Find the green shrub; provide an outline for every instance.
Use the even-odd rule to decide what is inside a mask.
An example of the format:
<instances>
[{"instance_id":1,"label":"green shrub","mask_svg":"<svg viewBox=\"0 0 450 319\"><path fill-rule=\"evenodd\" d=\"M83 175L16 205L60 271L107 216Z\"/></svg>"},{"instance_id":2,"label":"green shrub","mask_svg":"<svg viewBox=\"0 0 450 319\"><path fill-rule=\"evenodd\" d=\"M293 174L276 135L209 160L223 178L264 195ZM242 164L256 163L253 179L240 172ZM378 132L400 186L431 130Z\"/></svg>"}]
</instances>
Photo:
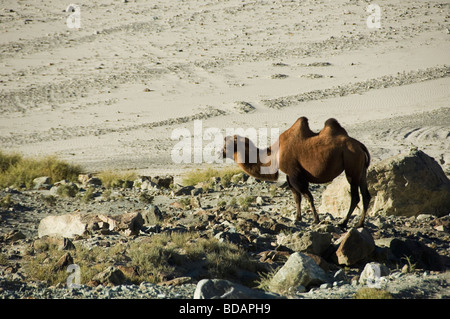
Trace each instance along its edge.
<instances>
[{"instance_id":1,"label":"green shrub","mask_svg":"<svg viewBox=\"0 0 450 319\"><path fill-rule=\"evenodd\" d=\"M255 197L253 196L240 196L237 201L240 207L243 211L248 211L250 205L255 199Z\"/></svg>"},{"instance_id":2,"label":"green shrub","mask_svg":"<svg viewBox=\"0 0 450 319\"><path fill-rule=\"evenodd\" d=\"M213 237L201 237L198 232L174 232L157 234L139 241L131 241L127 243L121 243L108 247L93 247L88 249L80 244L75 244L75 250L69 251L74 261L80 268L81 284L85 284L98 274L109 266L116 265L130 266L135 269L134 273L126 275L127 279L136 284L144 281L154 283L158 283L169 278L184 276L190 271L199 267L203 268L203 278L223 278L233 280L239 269L255 271L258 263L250 259L244 250L229 242L221 242ZM64 284L69 276L65 269L55 271L54 265L65 252L54 248L50 248L44 251L25 256L24 271L31 279L44 281L51 285ZM0 258L1 263L7 263L6 258Z\"/></svg>"},{"instance_id":3,"label":"green shrub","mask_svg":"<svg viewBox=\"0 0 450 319\"><path fill-rule=\"evenodd\" d=\"M94 199L96 191L94 187L89 187L85 192L82 197L82 201L86 203L88 203Z\"/></svg>"},{"instance_id":4,"label":"green shrub","mask_svg":"<svg viewBox=\"0 0 450 319\"><path fill-rule=\"evenodd\" d=\"M279 270L282 267L280 266L276 268L275 268L270 271L263 273L259 273L259 277L260 279L255 283L257 284L256 288L266 291L270 292L270 287L269 289L270 283L275 275Z\"/></svg>"},{"instance_id":5,"label":"green shrub","mask_svg":"<svg viewBox=\"0 0 450 319\"><path fill-rule=\"evenodd\" d=\"M82 169L79 166L70 164L64 161L58 160L55 156L51 156L34 158L25 158L17 154L6 154L0 151L0 187L7 187L12 186L30 189L33 187L33 180L38 177L45 176L49 176L52 183L62 180L76 181Z\"/></svg>"},{"instance_id":6,"label":"green shrub","mask_svg":"<svg viewBox=\"0 0 450 319\"><path fill-rule=\"evenodd\" d=\"M111 170L106 170L98 173L98 178L102 181L102 185L106 188L127 188L131 185L132 186L133 181L137 179L138 176L136 172L132 171L126 171L122 172Z\"/></svg>"},{"instance_id":7,"label":"green shrub","mask_svg":"<svg viewBox=\"0 0 450 319\"><path fill-rule=\"evenodd\" d=\"M68 184L62 184L59 186L58 186L56 191L57 195L64 197L72 197L72 198L76 196L78 192L78 188L75 184L71 183L66 183Z\"/></svg>"},{"instance_id":8,"label":"green shrub","mask_svg":"<svg viewBox=\"0 0 450 319\"><path fill-rule=\"evenodd\" d=\"M186 173L183 178L183 185L188 186L197 184L201 182L206 182L210 183L213 177L220 177L222 185L227 186L230 182L232 176L241 172L242 172L239 168L235 167L225 168L220 170L211 168L204 169L202 170L198 169Z\"/></svg>"},{"instance_id":9,"label":"green shrub","mask_svg":"<svg viewBox=\"0 0 450 319\"><path fill-rule=\"evenodd\" d=\"M27 275L32 279L46 282L50 285L55 285L59 283L64 283L66 280L68 275L65 270L59 270L55 271L54 266L57 262L62 256L66 252L61 250L55 249L50 249L50 250L38 253L34 256L33 256L29 262L24 264L24 270Z\"/></svg>"},{"instance_id":10,"label":"green shrub","mask_svg":"<svg viewBox=\"0 0 450 319\"><path fill-rule=\"evenodd\" d=\"M11 198L11 194L8 194L6 195L0 199L0 208L7 209L14 206L14 203Z\"/></svg>"},{"instance_id":11,"label":"green shrub","mask_svg":"<svg viewBox=\"0 0 450 319\"><path fill-rule=\"evenodd\" d=\"M362 288L357 291L354 297L356 299L391 299L393 298L391 294L387 291L382 289L364 287L366 288Z\"/></svg>"}]
</instances>

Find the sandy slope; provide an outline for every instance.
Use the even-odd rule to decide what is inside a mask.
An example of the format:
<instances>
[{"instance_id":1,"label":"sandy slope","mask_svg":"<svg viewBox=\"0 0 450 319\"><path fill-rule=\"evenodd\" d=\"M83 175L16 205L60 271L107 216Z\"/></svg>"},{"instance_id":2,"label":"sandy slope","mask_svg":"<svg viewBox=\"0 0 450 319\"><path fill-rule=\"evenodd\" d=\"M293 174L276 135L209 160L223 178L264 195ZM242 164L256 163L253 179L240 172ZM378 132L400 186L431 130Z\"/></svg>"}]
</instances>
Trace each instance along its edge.
<instances>
[{"instance_id":1,"label":"sandy slope","mask_svg":"<svg viewBox=\"0 0 450 319\"><path fill-rule=\"evenodd\" d=\"M2 1L0 12L0 148L31 154L56 154L62 158L84 165L89 172L108 168L135 169L147 173L176 173L206 164L177 164L172 161L170 153L177 140L170 139L174 129L185 128L193 133L195 119L202 119L203 129L215 127L225 134L225 128L263 128L285 130L300 116L308 116L312 129L319 130L327 118L335 116L356 137L368 146L375 161L408 149L412 143L437 159L449 172L450 154L450 76L449 4L442 1L377 1L382 10L380 30L367 28L367 1L246 1L178 0L150 1L75 1L81 8L81 29L69 29L65 22L70 13L64 12L68 3L52 1Z\"/></svg>"}]
</instances>

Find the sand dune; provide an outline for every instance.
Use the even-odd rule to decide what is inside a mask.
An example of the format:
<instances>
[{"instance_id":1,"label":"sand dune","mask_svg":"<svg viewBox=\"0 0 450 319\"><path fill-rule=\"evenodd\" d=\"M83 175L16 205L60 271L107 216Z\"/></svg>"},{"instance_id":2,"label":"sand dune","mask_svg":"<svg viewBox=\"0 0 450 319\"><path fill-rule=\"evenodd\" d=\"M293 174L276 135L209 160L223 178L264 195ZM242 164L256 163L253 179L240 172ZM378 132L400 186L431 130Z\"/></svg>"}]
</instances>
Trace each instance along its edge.
<instances>
[{"instance_id":1,"label":"sand dune","mask_svg":"<svg viewBox=\"0 0 450 319\"><path fill-rule=\"evenodd\" d=\"M170 135L178 127L193 130L194 120L202 120L203 128L279 128L280 132L289 127L299 116L308 116L312 129L319 130L327 118L335 117L354 135L368 146L375 161L406 150L413 144L437 159L446 171L450 172L450 45L448 25L450 4L439 2L381 1L381 29L369 28L366 21L370 13L366 12L368 3L359 1L213 1L207 0L177 1L75 1L80 7L81 28L69 28L66 21L70 14L65 11L67 5L55 0L43 1L2 1L0 13L0 148L19 151L28 155L55 154L62 158L84 165L88 172L107 168L136 169L144 173L178 173L207 163L177 164L172 161L170 151L177 142Z\"/></svg>"}]
</instances>

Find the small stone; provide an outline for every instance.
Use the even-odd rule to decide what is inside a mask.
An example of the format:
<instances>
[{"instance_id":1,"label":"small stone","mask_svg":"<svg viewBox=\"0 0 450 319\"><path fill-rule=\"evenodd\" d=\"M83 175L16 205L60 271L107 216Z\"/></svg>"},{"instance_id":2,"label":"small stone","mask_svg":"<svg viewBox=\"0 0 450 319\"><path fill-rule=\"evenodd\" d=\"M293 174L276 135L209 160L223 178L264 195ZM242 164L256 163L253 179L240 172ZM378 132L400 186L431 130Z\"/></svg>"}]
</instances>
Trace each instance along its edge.
<instances>
[{"instance_id":1,"label":"small stone","mask_svg":"<svg viewBox=\"0 0 450 319\"><path fill-rule=\"evenodd\" d=\"M432 217L431 215L427 214L420 214L416 216L416 220L419 221L429 221Z\"/></svg>"},{"instance_id":2,"label":"small stone","mask_svg":"<svg viewBox=\"0 0 450 319\"><path fill-rule=\"evenodd\" d=\"M259 195L256 199L256 205L260 206L264 204L264 201L262 197L260 196Z\"/></svg>"},{"instance_id":3,"label":"small stone","mask_svg":"<svg viewBox=\"0 0 450 319\"><path fill-rule=\"evenodd\" d=\"M227 280L217 279L203 279L198 282L196 289L194 293L194 299L267 299L280 298L280 296L275 294L252 289L245 286L234 283Z\"/></svg>"},{"instance_id":4,"label":"small stone","mask_svg":"<svg viewBox=\"0 0 450 319\"><path fill-rule=\"evenodd\" d=\"M50 189L51 187L50 182L51 184L51 178L48 176L44 176L40 177L33 179L33 183L34 187L33 188L37 190L44 189Z\"/></svg>"},{"instance_id":5,"label":"small stone","mask_svg":"<svg viewBox=\"0 0 450 319\"><path fill-rule=\"evenodd\" d=\"M345 274L345 270L344 269L340 269L333 275L335 276L333 276L335 280L344 280L346 276Z\"/></svg>"},{"instance_id":6,"label":"small stone","mask_svg":"<svg viewBox=\"0 0 450 319\"><path fill-rule=\"evenodd\" d=\"M62 270L69 265L74 263L72 256L68 252L61 256L60 258L57 262L53 267L53 272L56 272Z\"/></svg>"},{"instance_id":7,"label":"small stone","mask_svg":"<svg viewBox=\"0 0 450 319\"><path fill-rule=\"evenodd\" d=\"M3 236L2 241L9 243L10 243L23 239L27 238L26 237L20 230L14 230L4 235Z\"/></svg>"},{"instance_id":8,"label":"small stone","mask_svg":"<svg viewBox=\"0 0 450 319\"><path fill-rule=\"evenodd\" d=\"M173 185L174 178L175 177L167 175L169 176L155 176L151 178L151 181L156 184L158 188L168 188L172 185Z\"/></svg>"},{"instance_id":9,"label":"small stone","mask_svg":"<svg viewBox=\"0 0 450 319\"><path fill-rule=\"evenodd\" d=\"M144 219L144 224L149 225L154 225L162 221L163 219L163 215L160 209L155 205L150 205L146 207L146 208L142 213L143 221Z\"/></svg>"},{"instance_id":10,"label":"small stone","mask_svg":"<svg viewBox=\"0 0 450 319\"><path fill-rule=\"evenodd\" d=\"M328 289L332 287L333 286L329 283L323 283L325 284L321 284L319 288L322 289Z\"/></svg>"},{"instance_id":11,"label":"small stone","mask_svg":"<svg viewBox=\"0 0 450 319\"><path fill-rule=\"evenodd\" d=\"M33 248L38 251L43 251L50 250L55 248L59 250L68 250L75 249L75 247L71 240L69 238L65 238L60 236L47 236L47 235L37 239L33 242Z\"/></svg>"},{"instance_id":12,"label":"small stone","mask_svg":"<svg viewBox=\"0 0 450 319\"><path fill-rule=\"evenodd\" d=\"M182 187L175 191L174 194L175 196L190 195L191 195L191 191L196 187L193 186L184 186L186 187Z\"/></svg>"},{"instance_id":13,"label":"small stone","mask_svg":"<svg viewBox=\"0 0 450 319\"><path fill-rule=\"evenodd\" d=\"M410 268L408 264L406 264L402 267L401 272L401 273L405 274L409 272L410 270Z\"/></svg>"}]
</instances>

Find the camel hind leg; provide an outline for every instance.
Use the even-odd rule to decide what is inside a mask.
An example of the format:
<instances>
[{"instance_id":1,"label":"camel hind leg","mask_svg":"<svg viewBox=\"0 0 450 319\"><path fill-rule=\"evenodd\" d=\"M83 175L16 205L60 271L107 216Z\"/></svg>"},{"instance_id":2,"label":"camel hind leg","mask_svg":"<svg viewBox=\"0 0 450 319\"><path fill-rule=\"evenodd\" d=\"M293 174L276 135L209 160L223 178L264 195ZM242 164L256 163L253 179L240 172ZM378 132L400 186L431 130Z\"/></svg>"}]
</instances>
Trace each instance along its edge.
<instances>
[{"instance_id":1,"label":"camel hind leg","mask_svg":"<svg viewBox=\"0 0 450 319\"><path fill-rule=\"evenodd\" d=\"M363 167L360 174L358 179L352 178L350 174L347 175L347 179L350 184L351 190L351 202L349 210L345 218L339 225L342 227L346 227L350 217L354 210L357 206L360 201L359 191L360 189L363 201L363 210L359 221L356 226L357 228L364 227L364 222L368 208L371 198L368 188L366 178L367 167Z\"/></svg>"},{"instance_id":2,"label":"camel hind leg","mask_svg":"<svg viewBox=\"0 0 450 319\"><path fill-rule=\"evenodd\" d=\"M357 206L360 200L358 188L358 184L354 183L350 183L351 189L351 202L350 207L347 214L345 218L339 225L340 227L344 228L346 227L350 217L354 210Z\"/></svg>"},{"instance_id":3,"label":"camel hind leg","mask_svg":"<svg viewBox=\"0 0 450 319\"><path fill-rule=\"evenodd\" d=\"M360 184L360 189L363 200L363 211L361 215L360 219L357 225L356 226L357 228L362 227L364 227L364 222L367 212L371 198L371 196L368 190L368 186L367 185L365 171L362 180Z\"/></svg>"}]
</instances>

